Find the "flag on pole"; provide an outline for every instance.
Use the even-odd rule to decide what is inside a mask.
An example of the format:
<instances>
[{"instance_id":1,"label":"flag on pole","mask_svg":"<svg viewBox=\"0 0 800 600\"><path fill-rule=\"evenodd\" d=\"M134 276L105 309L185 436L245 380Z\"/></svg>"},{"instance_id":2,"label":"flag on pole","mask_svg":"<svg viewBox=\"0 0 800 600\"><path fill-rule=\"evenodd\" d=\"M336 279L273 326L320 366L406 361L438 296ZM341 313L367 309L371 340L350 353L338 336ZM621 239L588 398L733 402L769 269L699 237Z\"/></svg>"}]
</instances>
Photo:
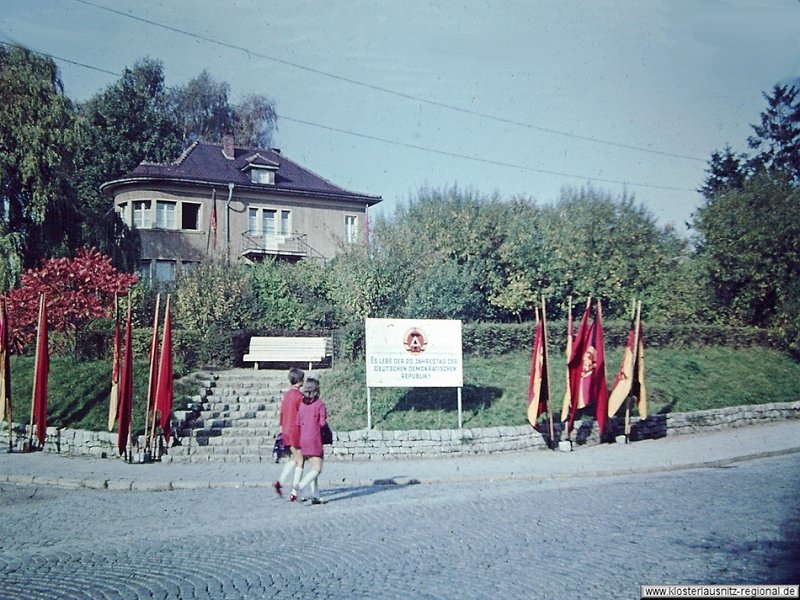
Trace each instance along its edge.
<instances>
[{"instance_id":1,"label":"flag on pole","mask_svg":"<svg viewBox=\"0 0 800 600\"><path fill-rule=\"evenodd\" d=\"M602 323L602 307L601 302L598 298L596 317L592 325L592 341L595 352L595 364L591 379L590 403L595 406L595 414L601 438L605 432L607 420L608 400L608 392L604 350L604 337Z\"/></svg>"},{"instance_id":2,"label":"flag on pole","mask_svg":"<svg viewBox=\"0 0 800 600\"><path fill-rule=\"evenodd\" d=\"M147 410L148 414L155 410L158 364L158 343L159 338L158 331L160 300L160 293L156 298L155 312L154 316L149 357L149 372L147 402Z\"/></svg>"},{"instance_id":3,"label":"flag on pole","mask_svg":"<svg viewBox=\"0 0 800 600\"><path fill-rule=\"evenodd\" d=\"M124 349L120 377L120 389L118 419L118 437L117 444L119 455L125 455L127 447L131 424L132 416L133 386L133 361L131 315L131 298L129 297L125 336Z\"/></svg>"},{"instance_id":4,"label":"flag on pole","mask_svg":"<svg viewBox=\"0 0 800 600\"><path fill-rule=\"evenodd\" d=\"M119 318L118 299L115 293L115 324L114 341L112 359L112 378L108 419L108 432L112 431L116 420L118 410L120 393L120 370L121 348L121 335Z\"/></svg>"},{"instance_id":5,"label":"flag on pole","mask_svg":"<svg viewBox=\"0 0 800 600\"><path fill-rule=\"evenodd\" d=\"M533 345L531 368L529 380L528 395L528 405L527 414L529 422L534 429L539 430L538 420L541 415L548 410L549 402L549 385L547 367L546 338L544 319L539 319L539 313L537 308L535 331Z\"/></svg>"},{"instance_id":6,"label":"flag on pole","mask_svg":"<svg viewBox=\"0 0 800 600\"><path fill-rule=\"evenodd\" d=\"M637 406L640 418L647 418L647 395L644 381L645 377L644 358L644 338L640 315L641 303L639 302L636 309L635 314L619 370L615 377L609 397L608 416L614 416L628 397L633 397L637 399Z\"/></svg>"},{"instance_id":7,"label":"flag on pole","mask_svg":"<svg viewBox=\"0 0 800 600\"><path fill-rule=\"evenodd\" d=\"M160 425L166 442L168 443L170 438L170 424L173 402L173 358L171 334L170 298L168 295L166 305L163 335L156 398L156 408L160 413Z\"/></svg>"},{"instance_id":8,"label":"flag on pole","mask_svg":"<svg viewBox=\"0 0 800 600\"><path fill-rule=\"evenodd\" d=\"M568 363L570 358L574 339L573 333L572 297L570 295L568 307L567 333L566 338L566 359ZM566 381L565 392L562 404L561 419L562 423L567 421L570 413L571 405L570 376L570 371L566 368Z\"/></svg>"},{"instance_id":9,"label":"flag on pole","mask_svg":"<svg viewBox=\"0 0 800 600\"><path fill-rule=\"evenodd\" d=\"M569 390L570 398L569 413L566 420L567 424L567 434L571 433L577 410L585 408L586 404L586 396L582 393L582 380L583 364L587 357L587 352L589 344L589 319L591 307L591 296L587 301L584 313L573 341L567 367L569 379Z\"/></svg>"},{"instance_id":10,"label":"flag on pole","mask_svg":"<svg viewBox=\"0 0 800 600\"><path fill-rule=\"evenodd\" d=\"M11 384L10 361L10 328L7 311L6 298L0 296L0 422L7 419L8 424L9 442L10 447L13 443L13 438L11 434L13 419L13 413L11 403Z\"/></svg>"},{"instance_id":11,"label":"flag on pole","mask_svg":"<svg viewBox=\"0 0 800 600\"><path fill-rule=\"evenodd\" d=\"M46 298L43 293L40 297L40 306L38 324L32 398L32 418L31 425L36 424L37 439L40 446L44 445L46 435L47 415L49 356L47 326L47 313Z\"/></svg>"}]
</instances>

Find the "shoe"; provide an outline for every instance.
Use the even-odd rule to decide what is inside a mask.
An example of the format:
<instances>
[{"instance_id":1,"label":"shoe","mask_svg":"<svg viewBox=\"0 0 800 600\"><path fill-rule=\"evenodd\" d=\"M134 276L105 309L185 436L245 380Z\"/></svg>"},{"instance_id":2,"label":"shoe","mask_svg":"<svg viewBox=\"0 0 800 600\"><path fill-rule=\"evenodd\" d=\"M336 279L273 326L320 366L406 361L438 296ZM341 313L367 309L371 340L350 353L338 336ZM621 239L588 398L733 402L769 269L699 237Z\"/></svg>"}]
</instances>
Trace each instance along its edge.
<instances>
[{"instance_id":1,"label":"shoe","mask_svg":"<svg viewBox=\"0 0 800 600\"><path fill-rule=\"evenodd\" d=\"M272 485L276 493L279 497L283 496L281 483L279 481L275 481Z\"/></svg>"},{"instance_id":2,"label":"shoe","mask_svg":"<svg viewBox=\"0 0 800 600\"><path fill-rule=\"evenodd\" d=\"M296 502L298 497L297 496L296 494L291 494L289 498L290 500L290 502Z\"/></svg>"},{"instance_id":3,"label":"shoe","mask_svg":"<svg viewBox=\"0 0 800 600\"><path fill-rule=\"evenodd\" d=\"M318 498L314 498L311 500L311 504L313 505L317 505L324 504L325 502Z\"/></svg>"}]
</instances>

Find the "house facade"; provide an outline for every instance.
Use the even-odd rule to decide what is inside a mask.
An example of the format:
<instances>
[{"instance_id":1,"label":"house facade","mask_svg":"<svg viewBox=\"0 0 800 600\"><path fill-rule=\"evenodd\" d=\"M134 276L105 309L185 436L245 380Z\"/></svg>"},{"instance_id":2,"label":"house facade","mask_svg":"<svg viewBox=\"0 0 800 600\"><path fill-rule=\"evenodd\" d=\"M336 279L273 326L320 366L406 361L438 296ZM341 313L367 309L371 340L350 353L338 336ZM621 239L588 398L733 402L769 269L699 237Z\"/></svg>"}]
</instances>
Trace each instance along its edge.
<instances>
[{"instance_id":1,"label":"house facade","mask_svg":"<svg viewBox=\"0 0 800 600\"><path fill-rule=\"evenodd\" d=\"M103 184L101 190L113 198L115 209L127 226L137 229L141 242L140 273L154 280L173 281L179 269L190 269L202 260L215 259L230 262L256 262L269 257L290 261L306 259L327 260L349 244L360 244L366 241L368 208L381 201L381 197L356 193L343 189L283 156L279 150L236 148L231 137L226 137L221 145L194 143L172 164L143 163L123 177Z\"/></svg>"}]
</instances>

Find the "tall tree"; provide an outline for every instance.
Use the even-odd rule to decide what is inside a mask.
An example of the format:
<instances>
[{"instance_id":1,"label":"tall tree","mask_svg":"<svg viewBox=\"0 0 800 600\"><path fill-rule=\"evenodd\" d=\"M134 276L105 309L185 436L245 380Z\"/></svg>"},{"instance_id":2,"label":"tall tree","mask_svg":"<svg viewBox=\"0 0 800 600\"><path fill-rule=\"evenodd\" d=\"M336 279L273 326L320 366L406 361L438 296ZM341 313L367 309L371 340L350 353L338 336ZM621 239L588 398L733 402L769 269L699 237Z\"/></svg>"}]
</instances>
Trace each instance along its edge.
<instances>
[{"instance_id":1,"label":"tall tree","mask_svg":"<svg viewBox=\"0 0 800 600\"><path fill-rule=\"evenodd\" d=\"M75 183L80 195L84 221L84 240L115 259L115 264L124 264L124 255L119 254L120 241L126 239L123 225L114 213L111 199L100 193L99 188L102 183L121 176L134 168L142 161L169 162L177 156L180 148L178 127L170 106L164 83L163 68L160 62L145 58L124 71L120 79L79 107L83 126L83 138L79 148ZM127 249L127 258L136 253L135 247Z\"/></svg>"},{"instance_id":2,"label":"tall tree","mask_svg":"<svg viewBox=\"0 0 800 600\"><path fill-rule=\"evenodd\" d=\"M782 85L775 85L771 94L763 94L768 106L761 112L759 124L753 126L755 135L748 138L748 145L757 152L753 159L754 170L765 169L771 172L786 172L796 183L800 183L800 91L796 86Z\"/></svg>"},{"instance_id":3,"label":"tall tree","mask_svg":"<svg viewBox=\"0 0 800 600\"><path fill-rule=\"evenodd\" d=\"M257 94L246 94L234 107L234 122L233 130L235 139L243 146L258 148L270 148L272 141L273 135L277 128L277 114L274 101L263 95Z\"/></svg>"},{"instance_id":4,"label":"tall tree","mask_svg":"<svg viewBox=\"0 0 800 600\"><path fill-rule=\"evenodd\" d=\"M234 112L228 101L230 89L228 83L215 81L207 70L203 70L200 74L182 86L173 88L170 95L176 120L180 128L182 145L185 148L195 141L220 142L223 133L233 129Z\"/></svg>"},{"instance_id":5,"label":"tall tree","mask_svg":"<svg viewBox=\"0 0 800 600\"><path fill-rule=\"evenodd\" d=\"M0 246L4 250L0 256L0 292L14 284L22 268L34 266L41 258L66 253L75 242L76 235L74 215L75 199L68 184L78 137L73 107L64 94L58 70L53 61L24 49L0 47Z\"/></svg>"}]
</instances>

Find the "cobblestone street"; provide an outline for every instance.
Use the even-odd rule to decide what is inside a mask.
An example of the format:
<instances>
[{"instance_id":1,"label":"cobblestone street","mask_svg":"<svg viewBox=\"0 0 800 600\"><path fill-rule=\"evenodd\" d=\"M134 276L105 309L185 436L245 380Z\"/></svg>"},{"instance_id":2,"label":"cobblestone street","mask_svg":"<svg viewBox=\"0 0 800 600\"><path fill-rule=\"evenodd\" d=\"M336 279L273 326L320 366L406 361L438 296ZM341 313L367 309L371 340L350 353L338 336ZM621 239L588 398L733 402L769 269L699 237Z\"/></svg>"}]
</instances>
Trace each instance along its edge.
<instances>
[{"instance_id":1,"label":"cobblestone street","mask_svg":"<svg viewBox=\"0 0 800 600\"><path fill-rule=\"evenodd\" d=\"M397 485L331 488L322 490L326 505L291 504L265 489L188 490L165 493L129 492L28 486L5 483L0 486L0 595L4 598L441 598L639 598L639 584L694 583L798 583L800 570L800 455L795 454L712 468L658 474L557 481Z\"/></svg>"}]
</instances>

